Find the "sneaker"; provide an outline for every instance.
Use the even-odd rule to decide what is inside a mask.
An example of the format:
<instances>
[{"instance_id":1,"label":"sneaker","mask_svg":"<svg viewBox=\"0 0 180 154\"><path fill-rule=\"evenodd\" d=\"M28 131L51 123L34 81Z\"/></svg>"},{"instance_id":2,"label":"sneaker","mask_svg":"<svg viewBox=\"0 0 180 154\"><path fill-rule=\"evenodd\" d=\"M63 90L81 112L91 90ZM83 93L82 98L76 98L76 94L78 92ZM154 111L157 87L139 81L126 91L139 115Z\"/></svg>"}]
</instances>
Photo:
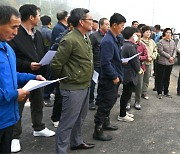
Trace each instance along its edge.
<instances>
[{"instance_id":1,"label":"sneaker","mask_svg":"<svg viewBox=\"0 0 180 154\"><path fill-rule=\"evenodd\" d=\"M131 113L126 112L126 115L132 118L135 116Z\"/></svg>"},{"instance_id":2,"label":"sneaker","mask_svg":"<svg viewBox=\"0 0 180 154\"><path fill-rule=\"evenodd\" d=\"M141 94L143 95L141 97L147 100L150 98L145 94Z\"/></svg>"},{"instance_id":3,"label":"sneaker","mask_svg":"<svg viewBox=\"0 0 180 154\"><path fill-rule=\"evenodd\" d=\"M40 131L35 131L33 132L33 136L38 137L40 136L45 137L50 137L55 135L55 132L50 130L47 128L44 129Z\"/></svg>"},{"instance_id":4,"label":"sneaker","mask_svg":"<svg viewBox=\"0 0 180 154\"><path fill-rule=\"evenodd\" d=\"M127 122L131 122L135 120L127 115L124 117L120 117L118 114L118 121Z\"/></svg>"},{"instance_id":5,"label":"sneaker","mask_svg":"<svg viewBox=\"0 0 180 154\"><path fill-rule=\"evenodd\" d=\"M172 94L171 96L168 92L168 94L164 94L165 97L172 98Z\"/></svg>"},{"instance_id":6,"label":"sneaker","mask_svg":"<svg viewBox=\"0 0 180 154\"><path fill-rule=\"evenodd\" d=\"M131 107L130 104L131 103L127 103L126 110L129 111Z\"/></svg>"},{"instance_id":7,"label":"sneaker","mask_svg":"<svg viewBox=\"0 0 180 154\"><path fill-rule=\"evenodd\" d=\"M51 120L51 122L55 128L57 128L59 124L59 121L54 122L54 121Z\"/></svg>"},{"instance_id":8,"label":"sneaker","mask_svg":"<svg viewBox=\"0 0 180 154\"><path fill-rule=\"evenodd\" d=\"M96 107L94 103L90 103L89 106L89 110L96 110Z\"/></svg>"},{"instance_id":9,"label":"sneaker","mask_svg":"<svg viewBox=\"0 0 180 154\"><path fill-rule=\"evenodd\" d=\"M18 139L13 139L11 143L11 152L15 152L14 153L21 151L20 140Z\"/></svg>"},{"instance_id":10,"label":"sneaker","mask_svg":"<svg viewBox=\"0 0 180 154\"><path fill-rule=\"evenodd\" d=\"M44 99L44 106L49 107L53 107L54 101L49 98L48 99Z\"/></svg>"},{"instance_id":11,"label":"sneaker","mask_svg":"<svg viewBox=\"0 0 180 154\"><path fill-rule=\"evenodd\" d=\"M158 98L161 99L162 99L162 94L158 94Z\"/></svg>"},{"instance_id":12,"label":"sneaker","mask_svg":"<svg viewBox=\"0 0 180 154\"><path fill-rule=\"evenodd\" d=\"M141 110L141 106L139 102L135 102L134 107L136 110Z\"/></svg>"}]
</instances>

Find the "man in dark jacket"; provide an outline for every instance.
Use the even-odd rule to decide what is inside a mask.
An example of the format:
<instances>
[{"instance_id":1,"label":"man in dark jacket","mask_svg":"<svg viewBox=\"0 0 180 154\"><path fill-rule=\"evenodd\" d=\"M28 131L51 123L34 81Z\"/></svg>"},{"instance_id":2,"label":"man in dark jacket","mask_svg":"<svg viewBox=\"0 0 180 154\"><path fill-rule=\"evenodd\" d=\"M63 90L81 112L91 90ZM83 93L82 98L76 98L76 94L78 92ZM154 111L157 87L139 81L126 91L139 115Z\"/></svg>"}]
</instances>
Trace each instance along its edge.
<instances>
[{"instance_id":1,"label":"man in dark jacket","mask_svg":"<svg viewBox=\"0 0 180 154\"><path fill-rule=\"evenodd\" d=\"M106 18L101 18L99 21L99 27L98 31L97 31L93 33L89 36L91 41L93 52L94 71L96 71L99 75L100 76L100 46L101 41L104 36L109 29L110 28L108 19ZM90 90L89 107L90 110L95 110L96 108L95 109L94 96L94 91L96 83L92 80L91 83ZM97 92L96 104L98 104L99 96L100 98L99 93L99 89Z\"/></svg>"},{"instance_id":2,"label":"man in dark jacket","mask_svg":"<svg viewBox=\"0 0 180 154\"><path fill-rule=\"evenodd\" d=\"M18 88L18 85L22 84L22 85L26 83L28 80L32 79L45 80L41 75L37 75L37 76L31 74L21 73L16 72L16 58L13 50L5 41L9 41L14 38L18 31L18 28L21 22L19 12L15 9L9 6L5 6L1 5L0 8L0 71L0 79L1 77L0 86L0 153L11 153L11 143L13 131L13 126L19 119L20 118L18 108L18 102L16 101L22 101L26 96L29 92L25 90Z\"/></svg>"},{"instance_id":3,"label":"man in dark jacket","mask_svg":"<svg viewBox=\"0 0 180 154\"><path fill-rule=\"evenodd\" d=\"M112 137L103 133L103 129L108 130L117 130L118 128L119 127L110 125L110 121L109 118L110 112L115 103L117 99L118 90L118 86L123 79L123 73L121 59L120 50L120 46L117 37L121 32L123 30L126 19L121 14L115 13L111 16L110 21L110 29L106 34L102 40L100 47L101 55L100 54L101 66L101 73L99 83L99 87L101 95L100 100L97 111L95 115L95 127L94 131L93 136L94 139L104 141L108 141L112 139Z\"/></svg>"},{"instance_id":4,"label":"man in dark jacket","mask_svg":"<svg viewBox=\"0 0 180 154\"><path fill-rule=\"evenodd\" d=\"M17 59L17 69L19 72L23 72L37 74L44 74L45 72L45 67L40 67L42 66L38 63L44 55L44 48L42 36L40 32L34 29L35 26L37 26L40 19L40 9L36 6L32 4L26 4L22 6L21 6L19 10L21 14L21 18L22 22L20 27L19 28L18 35L10 42L8 43L11 45L15 52ZM46 128L44 123L42 123L43 113L43 90L44 89L40 88L35 90L30 93L29 99L31 103L31 116L34 130L33 135L36 136L45 136L47 137L55 135L55 132L52 131ZM20 135L22 131L21 123L21 119L14 127L13 133L12 148L12 152L17 152L21 150L20 144L19 141ZM19 103L19 108L20 116L22 116L24 105L27 99L26 99Z\"/></svg>"}]
</instances>

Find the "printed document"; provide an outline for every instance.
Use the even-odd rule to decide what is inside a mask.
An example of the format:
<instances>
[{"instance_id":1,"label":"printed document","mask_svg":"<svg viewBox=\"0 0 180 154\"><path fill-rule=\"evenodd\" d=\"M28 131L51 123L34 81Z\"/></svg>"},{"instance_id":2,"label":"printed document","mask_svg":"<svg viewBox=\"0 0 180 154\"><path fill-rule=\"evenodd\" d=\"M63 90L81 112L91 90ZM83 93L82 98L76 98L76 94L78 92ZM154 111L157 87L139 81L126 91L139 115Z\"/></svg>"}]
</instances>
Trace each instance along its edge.
<instances>
[{"instance_id":1,"label":"printed document","mask_svg":"<svg viewBox=\"0 0 180 154\"><path fill-rule=\"evenodd\" d=\"M44 56L39 63L43 66L46 65L48 65L50 63L54 56L56 52L56 51L49 50Z\"/></svg>"},{"instance_id":2,"label":"printed document","mask_svg":"<svg viewBox=\"0 0 180 154\"><path fill-rule=\"evenodd\" d=\"M30 80L22 89L30 91L40 88L53 83L57 82L66 78L68 77L64 77L59 79L53 80L49 81L51 80L42 81L36 80Z\"/></svg>"},{"instance_id":3,"label":"printed document","mask_svg":"<svg viewBox=\"0 0 180 154\"><path fill-rule=\"evenodd\" d=\"M132 56L127 58L123 58L121 59L122 63L126 63L131 60L137 56L141 54L142 53L137 53L139 54L136 54Z\"/></svg>"},{"instance_id":4,"label":"printed document","mask_svg":"<svg viewBox=\"0 0 180 154\"><path fill-rule=\"evenodd\" d=\"M92 79L96 84L98 81L99 73L94 70L93 76Z\"/></svg>"}]
</instances>

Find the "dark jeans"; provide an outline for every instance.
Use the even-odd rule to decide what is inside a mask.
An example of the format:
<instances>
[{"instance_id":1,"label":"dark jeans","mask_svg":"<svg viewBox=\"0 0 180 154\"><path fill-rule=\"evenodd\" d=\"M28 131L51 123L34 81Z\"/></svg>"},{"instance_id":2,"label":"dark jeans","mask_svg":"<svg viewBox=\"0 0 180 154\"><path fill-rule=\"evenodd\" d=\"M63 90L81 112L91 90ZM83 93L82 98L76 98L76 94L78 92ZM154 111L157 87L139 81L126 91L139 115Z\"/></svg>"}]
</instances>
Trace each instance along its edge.
<instances>
[{"instance_id":1,"label":"dark jeans","mask_svg":"<svg viewBox=\"0 0 180 154\"><path fill-rule=\"evenodd\" d=\"M134 86L133 82L129 82L128 84L124 85L123 86L123 90L120 101L120 117L125 117L126 115L126 108L128 101L131 97L133 90L135 86Z\"/></svg>"},{"instance_id":2,"label":"dark jeans","mask_svg":"<svg viewBox=\"0 0 180 154\"><path fill-rule=\"evenodd\" d=\"M3 129L0 129L0 153L3 153L1 154L5 153L9 153L10 154L11 152L11 145L13 130L13 126L8 127Z\"/></svg>"},{"instance_id":3,"label":"dark jeans","mask_svg":"<svg viewBox=\"0 0 180 154\"><path fill-rule=\"evenodd\" d=\"M33 123L32 127L33 127L35 131L40 131L44 129L46 124L42 123L43 113L43 88L39 88L39 89L34 90L30 92L29 99L31 103L31 115L32 125ZM20 119L14 126L13 129L13 139L19 139L22 132L21 119L21 118ZM21 115L19 116L22 117L22 113L24 108L24 105L28 97L26 99L21 102L18 102L19 108L19 113ZM29 124L31 124L30 121Z\"/></svg>"},{"instance_id":4,"label":"dark jeans","mask_svg":"<svg viewBox=\"0 0 180 154\"><path fill-rule=\"evenodd\" d=\"M91 79L90 92L89 104L94 104L94 92L96 83L92 80ZM99 102L100 98L100 95L99 88L97 88L97 93L96 102ZM99 73L100 76L101 68L100 67L94 67L94 70Z\"/></svg>"},{"instance_id":5,"label":"dark jeans","mask_svg":"<svg viewBox=\"0 0 180 154\"><path fill-rule=\"evenodd\" d=\"M179 74L177 86L177 93L180 93L180 71Z\"/></svg>"},{"instance_id":6,"label":"dark jeans","mask_svg":"<svg viewBox=\"0 0 180 154\"><path fill-rule=\"evenodd\" d=\"M118 90L117 86L119 85L114 85L113 81L109 79L106 79L100 78L99 83L99 89L101 94L100 101L98 105L98 107L97 111L95 115L95 119L94 121L96 125L102 125L104 122L106 117L109 117L110 113L110 112L112 108L116 102L117 98Z\"/></svg>"},{"instance_id":7,"label":"dark jeans","mask_svg":"<svg viewBox=\"0 0 180 154\"><path fill-rule=\"evenodd\" d=\"M157 67L156 77L157 85L157 92L158 94L162 94L162 91L164 87L164 93L165 95L169 93L169 89L170 77L172 70L173 65L164 65L158 64Z\"/></svg>"},{"instance_id":8,"label":"dark jeans","mask_svg":"<svg viewBox=\"0 0 180 154\"><path fill-rule=\"evenodd\" d=\"M61 115L62 107L62 97L60 93L59 86L58 82L56 85L56 90L54 103L53 110L51 118L52 121L55 122L59 121Z\"/></svg>"}]
</instances>

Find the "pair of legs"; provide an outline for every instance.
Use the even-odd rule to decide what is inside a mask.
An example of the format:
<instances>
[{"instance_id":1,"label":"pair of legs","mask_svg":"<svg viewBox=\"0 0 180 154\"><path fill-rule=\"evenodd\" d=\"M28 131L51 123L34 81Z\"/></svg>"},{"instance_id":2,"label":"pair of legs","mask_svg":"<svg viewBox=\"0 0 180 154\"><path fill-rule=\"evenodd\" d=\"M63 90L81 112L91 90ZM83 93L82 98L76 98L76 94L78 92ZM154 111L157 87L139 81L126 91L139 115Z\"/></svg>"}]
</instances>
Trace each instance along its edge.
<instances>
[{"instance_id":1,"label":"pair of legs","mask_svg":"<svg viewBox=\"0 0 180 154\"><path fill-rule=\"evenodd\" d=\"M33 124L32 126L35 131L40 131L44 129L46 124L42 123L43 113L43 90L44 89L40 88L35 90L31 92L30 91L29 99L31 103L31 114L32 124ZM21 123L22 114L24 107L25 101L26 103L27 98L21 102L18 102L19 108L20 120L14 125L13 130L13 139L19 139L22 132L22 128Z\"/></svg>"},{"instance_id":2,"label":"pair of legs","mask_svg":"<svg viewBox=\"0 0 180 154\"><path fill-rule=\"evenodd\" d=\"M162 94L163 89L164 90L164 94L167 95L169 93L169 89L170 77L172 71L173 65L164 65L158 64L157 67L156 77L157 85L157 92L158 94Z\"/></svg>"},{"instance_id":3,"label":"pair of legs","mask_svg":"<svg viewBox=\"0 0 180 154\"><path fill-rule=\"evenodd\" d=\"M87 89L79 90L60 90L62 97L62 111L59 123L56 134L56 153L65 154L66 154L67 149L69 142L70 144L70 146L73 147L79 146L79 145L84 143L82 137L81 128L82 130L82 125L84 121L87 114L88 109L89 97L89 88L85 88Z\"/></svg>"}]
</instances>

